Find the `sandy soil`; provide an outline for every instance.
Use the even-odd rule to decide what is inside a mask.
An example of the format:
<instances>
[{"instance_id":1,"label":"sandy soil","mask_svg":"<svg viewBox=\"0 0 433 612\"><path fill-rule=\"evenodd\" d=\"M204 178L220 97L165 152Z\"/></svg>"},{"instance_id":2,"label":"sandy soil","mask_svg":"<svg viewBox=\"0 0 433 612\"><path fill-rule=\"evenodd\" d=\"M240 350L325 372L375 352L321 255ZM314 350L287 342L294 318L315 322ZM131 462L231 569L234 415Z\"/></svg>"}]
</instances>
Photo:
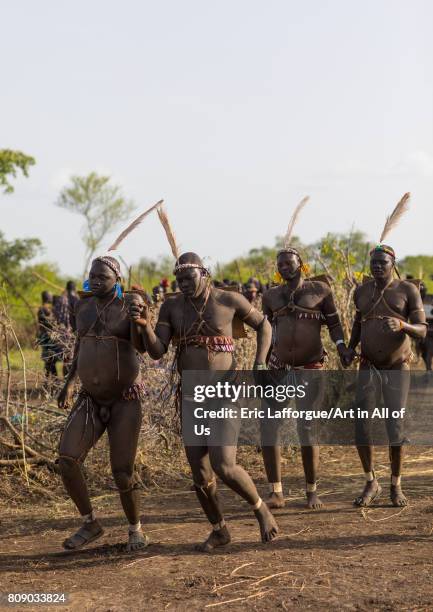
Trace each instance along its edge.
<instances>
[{"instance_id":1,"label":"sandy soil","mask_svg":"<svg viewBox=\"0 0 433 612\"><path fill-rule=\"evenodd\" d=\"M19 509L2 506L0 528L0 592L65 592L70 594L69 603L61 606L19 606L14 609L86 610L99 611L243 609L260 610L312 609L317 610L433 610L432 556L433 546L431 501L433 466L433 450L423 447L409 449L403 487L411 502L405 510L391 508L388 496L389 475L385 449L378 454L378 470L385 490L375 507L365 511L352 507L351 501L363 485L354 449L324 448L320 488L327 508L320 512L307 511L303 505L302 474L299 458L286 463L284 483L288 505L275 513L280 527L280 536L273 544L265 545L258 541L258 528L248 507L222 485L220 490L233 540L231 545L210 555L195 552L194 544L206 537L208 527L192 491L185 481L176 489L143 493L143 519L152 544L144 551L130 555L123 551L126 529L116 492L105 492L94 500L105 529L104 537L78 553L65 553L59 544L79 525L71 502L31 504ZM266 489L262 476L260 454L250 467L264 496Z\"/></svg>"}]
</instances>

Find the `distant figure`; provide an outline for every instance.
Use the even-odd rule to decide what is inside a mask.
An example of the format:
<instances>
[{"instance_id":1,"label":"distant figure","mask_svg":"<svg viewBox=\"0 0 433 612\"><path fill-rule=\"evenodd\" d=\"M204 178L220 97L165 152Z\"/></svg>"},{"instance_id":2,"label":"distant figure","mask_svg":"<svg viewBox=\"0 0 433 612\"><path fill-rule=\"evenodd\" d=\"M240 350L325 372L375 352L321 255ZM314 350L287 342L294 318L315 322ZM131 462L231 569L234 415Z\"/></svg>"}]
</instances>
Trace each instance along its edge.
<instances>
[{"instance_id":1,"label":"distant figure","mask_svg":"<svg viewBox=\"0 0 433 612\"><path fill-rule=\"evenodd\" d=\"M425 364L426 370L427 372L431 372L432 368L433 350L433 304L432 295L427 295L427 287L422 280L419 288L424 307L427 325L427 334L425 338L416 343L417 352L422 358Z\"/></svg>"},{"instance_id":2,"label":"distant figure","mask_svg":"<svg viewBox=\"0 0 433 612\"><path fill-rule=\"evenodd\" d=\"M247 299L250 303L254 303L256 300L258 293L258 289L255 283L251 282L244 287L243 294Z\"/></svg>"},{"instance_id":3,"label":"distant figure","mask_svg":"<svg viewBox=\"0 0 433 612\"><path fill-rule=\"evenodd\" d=\"M253 285L256 287L257 293L263 293L263 287L259 279L255 277L250 277L247 282L246 284L249 285Z\"/></svg>"},{"instance_id":4,"label":"distant figure","mask_svg":"<svg viewBox=\"0 0 433 612\"><path fill-rule=\"evenodd\" d=\"M58 325L57 334L57 352L60 358L63 362L63 374L65 378L68 373L73 356L74 336L75 327L76 329L74 310L79 299L76 290L76 284L71 280L66 283L65 290L61 297L55 298L53 309L55 319Z\"/></svg>"},{"instance_id":5,"label":"distant figure","mask_svg":"<svg viewBox=\"0 0 433 612\"><path fill-rule=\"evenodd\" d=\"M162 285L158 285L152 288L152 299L155 304L158 303L162 302L164 299L164 291Z\"/></svg>"},{"instance_id":6,"label":"distant figure","mask_svg":"<svg viewBox=\"0 0 433 612\"><path fill-rule=\"evenodd\" d=\"M44 369L47 380L52 376L57 379L56 361L58 360L56 353L57 347L52 337L54 320L53 311L53 297L51 293L47 291L43 291L41 295L42 304L37 313L38 321L38 330L37 341L41 349L41 357L44 363Z\"/></svg>"},{"instance_id":7,"label":"distant figure","mask_svg":"<svg viewBox=\"0 0 433 612\"><path fill-rule=\"evenodd\" d=\"M65 290L54 310L54 313L57 321L67 329L75 329L74 312L75 306L79 299L76 290L76 284L72 281L68 281L66 284Z\"/></svg>"}]
</instances>

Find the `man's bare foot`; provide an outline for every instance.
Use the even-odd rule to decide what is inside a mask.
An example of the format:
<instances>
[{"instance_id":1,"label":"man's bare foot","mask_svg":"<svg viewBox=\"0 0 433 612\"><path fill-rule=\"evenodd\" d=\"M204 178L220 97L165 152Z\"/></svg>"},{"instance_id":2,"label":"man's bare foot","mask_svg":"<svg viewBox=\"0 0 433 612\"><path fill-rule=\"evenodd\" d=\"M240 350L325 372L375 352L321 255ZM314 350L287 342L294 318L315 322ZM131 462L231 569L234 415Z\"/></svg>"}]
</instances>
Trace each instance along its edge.
<instances>
[{"instance_id":1,"label":"man's bare foot","mask_svg":"<svg viewBox=\"0 0 433 612\"><path fill-rule=\"evenodd\" d=\"M259 523L262 542L269 542L273 540L277 535L278 531L278 527L274 517L265 502L262 502L260 508L253 511Z\"/></svg>"},{"instance_id":2,"label":"man's bare foot","mask_svg":"<svg viewBox=\"0 0 433 612\"><path fill-rule=\"evenodd\" d=\"M214 549L219 547L224 546L230 543L231 539L229 532L226 526L225 526L218 530L212 530L205 542L201 544L196 545L195 549L201 552L205 552L209 553Z\"/></svg>"},{"instance_id":3,"label":"man's bare foot","mask_svg":"<svg viewBox=\"0 0 433 612\"><path fill-rule=\"evenodd\" d=\"M128 542L126 546L126 552L132 552L143 549L147 547L149 543L149 538L143 533L141 529L140 530L128 533Z\"/></svg>"},{"instance_id":4,"label":"man's bare foot","mask_svg":"<svg viewBox=\"0 0 433 612\"><path fill-rule=\"evenodd\" d=\"M362 507L367 507L371 505L374 500L380 496L382 489L376 478L371 481L367 481L361 495L356 498L353 503L355 506Z\"/></svg>"},{"instance_id":5,"label":"man's bare foot","mask_svg":"<svg viewBox=\"0 0 433 612\"><path fill-rule=\"evenodd\" d=\"M408 501L402 490L401 485L390 485L390 496L393 507L404 507L408 505Z\"/></svg>"},{"instance_id":6,"label":"man's bare foot","mask_svg":"<svg viewBox=\"0 0 433 612\"><path fill-rule=\"evenodd\" d=\"M63 547L68 550L75 550L79 549L102 536L103 534L103 530L98 520L93 521L85 522L78 531L63 542Z\"/></svg>"},{"instance_id":7,"label":"man's bare foot","mask_svg":"<svg viewBox=\"0 0 433 612\"><path fill-rule=\"evenodd\" d=\"M306 494L307 500L307 506L309 509L318 510L323 508L324 506L323 502L321 500L316 491L314 492L308 492L307 490Z\"/></svg>"},{"instance_id":8,"label":"man's bare foot","mask_svg":"<svg viewBox=\"0 0 433 612\"><path fill-rule=\"evenodd\" d=\"M269 495L267 503L268 508L276 509L285 507L285 502L284 497L282 493L272 492Z\"/></svg>"}]
</instances>

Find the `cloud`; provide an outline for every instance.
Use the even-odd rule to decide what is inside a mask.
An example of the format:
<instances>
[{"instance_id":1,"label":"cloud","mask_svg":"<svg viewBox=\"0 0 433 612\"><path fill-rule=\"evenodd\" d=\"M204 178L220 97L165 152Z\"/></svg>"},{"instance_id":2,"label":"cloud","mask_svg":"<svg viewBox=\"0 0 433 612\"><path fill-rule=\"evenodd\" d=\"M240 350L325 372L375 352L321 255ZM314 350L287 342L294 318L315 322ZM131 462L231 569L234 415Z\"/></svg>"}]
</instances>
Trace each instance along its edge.
<instances>
[{"instance_id":1,"label":"cloud","mask_svg":"<svg viewBox=\"0 0 433 612\"><path fill-rule=\"evenodd\" d=\"M421 150L408 153L407 155L396 164L390 168L390 174L397 176L431 177L433 177L433 155L424 151Z\"/></svg>"},{"instance_id":2,"label":"cloud","mask_svg":"<svg viewBox=\"0 0 433 612\"><path fill-rule=\"evenodd\" d=\"M433 177L433 154L423 150L418 150L409 152L396 161L392 161L380 164L360 159L348 159L336 161L327 169L322 168L320 176L333 179L374 178L379 179L391 177L414 178L429 178Z\"/></svg>"}]
</instances>

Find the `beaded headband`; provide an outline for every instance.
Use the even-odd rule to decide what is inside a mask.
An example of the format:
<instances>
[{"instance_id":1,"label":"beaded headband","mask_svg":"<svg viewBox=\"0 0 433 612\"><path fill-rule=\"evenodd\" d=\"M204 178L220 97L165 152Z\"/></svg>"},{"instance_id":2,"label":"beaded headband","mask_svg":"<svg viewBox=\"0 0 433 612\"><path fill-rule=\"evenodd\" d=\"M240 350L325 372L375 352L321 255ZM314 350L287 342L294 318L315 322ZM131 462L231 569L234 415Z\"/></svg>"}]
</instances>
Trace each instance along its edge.
<instances>
[{"instance_id":1,"label":"beaded headband","mask_svg":"<svg viewBox=\"0 0 433 612\"><path fill-rule=\"evenodd\" d=\"M99 261L103 263L107 266L116 274L117 278L120 278L121 274L120 273L120 265L116 260L112 261L112 260L108 258L103 256L99 256L94 259L92 263L96 261Z\"/></svg>"},{"instance_id":2,"label":"beaded headband","mask_svg":"<svg viewBox=\"0 0 433 612\"><path fill-rule=\"evenodd\" d=\"M294 254L298 256L300 259L300 255L298 251L298 250L293 247L288 247L286 248L280 249L277 253L277 257L282 254L285 253Z\"/></svg>"},{"instance_id":3,"label":"beaded headband","mask_svg":"<svg viewBox=\"0 0 433 612\"><path fill-rule=\"evenodd\" d=\"M370 251L370 255L371 257L374 252L383 252L389 255L395 260L396 256L395 255L395 251L390 246L382 244L378 244Z\"/></svg>"},{"instance_id":4,"label":"beaded headband","mask_svg":"<svg viewBox=\"0 0 433 612\"><path fill-rule=\"evenodd\" d=\"M193 263L185 263L181 264L176 264L172 274L176 274L181 271L185 269L191 269L193 268L202 270L205 274L205 275L210 276L210 274L209 270L202 265L201 264Z\"/></svg>"}]
</instances>

